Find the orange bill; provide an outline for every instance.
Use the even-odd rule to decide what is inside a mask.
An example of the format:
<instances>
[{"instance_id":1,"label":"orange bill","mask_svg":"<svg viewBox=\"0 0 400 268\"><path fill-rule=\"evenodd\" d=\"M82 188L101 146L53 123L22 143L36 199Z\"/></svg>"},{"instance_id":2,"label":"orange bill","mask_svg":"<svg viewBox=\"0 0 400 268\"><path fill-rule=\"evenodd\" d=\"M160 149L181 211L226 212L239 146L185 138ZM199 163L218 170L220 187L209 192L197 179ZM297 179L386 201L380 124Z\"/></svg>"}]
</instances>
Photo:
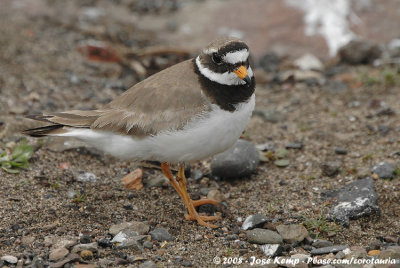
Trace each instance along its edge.
<instances>
[{"instance_id":1,"label":"orange bill","mask_svg":"<svg viewBox=\"0 0 400 268\"><path fill-rule=\"evenodd\" d=\"M246 70L245 66L241 65L243 66L241 66L233 71L240 79L244 80L244 78L248 75L247 72L247 68Z\"/></svg>"}]
</instances>

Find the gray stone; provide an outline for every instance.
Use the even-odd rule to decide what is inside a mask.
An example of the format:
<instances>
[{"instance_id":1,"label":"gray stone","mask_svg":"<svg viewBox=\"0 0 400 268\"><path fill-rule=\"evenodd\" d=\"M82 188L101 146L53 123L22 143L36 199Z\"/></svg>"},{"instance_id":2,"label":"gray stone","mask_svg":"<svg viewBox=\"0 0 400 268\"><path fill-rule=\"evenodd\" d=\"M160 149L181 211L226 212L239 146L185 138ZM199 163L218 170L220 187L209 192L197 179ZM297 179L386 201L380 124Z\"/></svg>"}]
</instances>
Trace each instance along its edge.
<instances>
[{"instance_id":1,"label":"gray stone","mask_svg":"<svg viewBox=\"0 0 400 268\"><path fill-rule=\"evenodd\" d=\"M370 250L379 250L382 246L382 242L380 240L376 239L374 239L374 240L370 242L368 246Z\"/></svg>"},{"instance_id":2,"label":"gray stone","mask_svg":"<svg viewBox=\"0 0 400 268\"><path fill-rule=\"evenodd\" d=\"M150 234L153 240L162 241L172 241L176 238L170 234L166 228L157 228L150 232Z\"/></svg>"},{"instance_id":3,"label":"gray stone","mask_svg":"<svg viewBox=\"0 0 400 268\"><path fill-rule=\"evenodd\" d=\"M355 65L360 64L368 64L373 63L373 61L379 58L382 52L378 46L371 43L365 40L353 40L341 48L338 53L342 62L351 64Z\"/></svg>"},{"instance_id":4,"label":"gray stone","mask_svg":"<svg viewBox=\"0 0 400 268\"><path fill-rule=\"evenodd\" d=\"M270 257L274 257L278 255L282 252L283 249L280 244L264 244L266 245L261 245L259 246L260 250L265 254L263 255Z\"/></svg>"},{"instance_id":5,"label":"gray stone","mask_svg":"<svg viewBox=\"0 0 400 268\"><path fill-rule=\"evenodd\" d=\"M348 150L344 148L336 147L335 146L334 150L336 154L342 155L346 155L348 152Z\"/></svg>"},{"instance_id":6,"label":"gray stone","mask_svg":"<svg viewBox=\"0 0 400 268\"><path fill-rule=\"evenodd\" d=\"M140 235L142 235L147 234L150 228L148 224L144 222L134 221L130 222L125 222L118 224L112 225L109 230L109 233L115 236L116 235L121 231L124 230L128 229L136 232Z\"/></svg>"},{"instance_id":7,"label":"gray stone","mask_svg":"<svg viewBox=\"0 0 400 268\"><path fill-rule=\"evenodd\" d=\"M300 224L291 224L289 225L278 225L276 228L278 232L282 237L285 242L293 243L294 242L299 242L303 241L306 236L308 236L308 232L304 226Z\"/></svg>"},{"instance_id":8,"label":"gray stone","mask_svg":"<svg viewBox=\"0 0 400 268\"><path fill-rule=\"evenodd\" d=\"M61 259L67 256L69 253L68 249L67 249L63 247L61 248L55 249L50 252L49 256L49 260L54 261L60 260Z\"/></svg>"},{"instance_id":9,"label":"gray stone","mask_svg":"<svg viewBox=\"0 0 400 268\"><path fill-rule=\"evenodd\" d=\"M302 141L295 141L297 142L286 144L285 147L287 149L296 149L301 150L303 148L303 144Z\"/></svg>"},{"instance_id":10,"label":"gray stone","mask_svg":"<svg viewBox=\"0 0 400 268\"><path fill-rule=\"evenodd\" d=\"M315 56L311 54L307 53L294 61L294 65L302 70L309 70L322 71L324 67L321 61Z\"/></svg>"},{"instance_id":11,"label":"gray stone","mask_svg":"<svg viewBox=\"0 0 400 268\"><path fill-rule=\"evenodd\" d=\"M144 248L151 249L153 248L153 243L149 241L144 241L143 246Z\"/></svg>"},{"instance_id":12,"label":"gray stone","mask_svg":"<svg viewBox=\"0 0 400 268\"><path fill-rule=\"evenodd\" d=\"M326 247L333 246L333 243L329 241L321 239L317 239L313 241L312 246L316 248L321 248Z\"/></svg>"},{"instance_id":13,"label":"gray stone","mask_svg":"<svg viewBox=\"0 0 400 268\"><path fill-rule=\"evenodd\" d=\"M78 254L74 253L70 253L65 259L55 263L50 263L50 268L60 268L64 267L64 265L70 262L78 261L80 258L80 256Z\"/></svg>"},{"instance_id":14,"label":"gray stone","mask_svg":"<svg viewBox=\"0 0 400 268\"><path fill-rule=\"evenodd\" d=\"M244 230L248 230L260 227L265 223L267 222L267 218L264 215L260 214L254 214L256 215L252 215L248 216L242 225L242 229Z\"/></svg>"},{"instance_id":15,"label":"gray stone","mask_svg":"<svg viewBox=\"0 0 400 268\"><path fill-rule=\"evenodd\" d=\"M18 260L15 256L9 255L5 255L1 257L0 260L2 260L10 264L15 264L19 261Z\"/></svg>"},{"instance_id":16,"label":"gray stone","mask_svg":"<svg viewBox=\"0 0 400 268\"><path fill-rule=\"evenodd\" d=\"M208 199L212 199L220 203L224 200L224 197L220 191L216 189L212 189L208 192L207 197Z\"/></svg>"},{"instance_id":17,"label":"gray stone","mask_svg":"<svg viewBox=\"0 0 400 268\"><path fill-rule=\"evenodd\" d=\"M339 246L332 246L320 248L314 249L311 252L312 255L320 255L332 253L336 253L340 251L344 250L349 247L345 246L342 246L338 245Z\"/></svg>"},{"instance_id":18,"label":"gray stone","mask_svg":"<svg viewBox=\"0 0 400 268\"><path fill-rule=\"evenodd\" d=\"M150 261L146 261L139 266L139 268L157 268L156 264L152 261L148 260Z\"/></svg>"},{"instance_id":19,"label":"gray stone","mask_svg":"<svg viewBox=\"0 0 400 268\"><path fill-rule=\"evenodd\" d=\"M207 195L210 190L209 188L200 188L199 191L201 195L206 196L207 196Z\"/></svg>"},{"instance_id":20,"label":"gray stone","mask_svg":"<svg viewBox=\"0 0 400 268\"><path fill-rule=\"evenodd\" d=\"M364 179L358 180L336 190L325 192L321 195L326 199L337 199L337 204L331 210L329 214L330 219L337 221L345 226L349 226L350 219L355 219L375 213L380 213L380 209L378 205L378 197L374 189L374 182L372 178L369 177Z\"/></svg>"},{"instance_id":21,"label":"gray stone","mask_svg":"<svg viewBox=\"0 0 400 268\"><path fill-rule=\"evenodd\" d=\"M395 170L395 166L392 164L388 162L380 162L373 167L371 171L376 174L377 174L379 178L386 179L392 179L394 176Z\"/></svg>"},{"instance_id":22,"label":"gray stone","mask_svg":"<svg viewBox=\"0 0 400 268\"><path fill-rule=\"evenodd\" d=\"M277 233L273 231L264 229L257 228L246 232L246 234L248 242L255 244L262 244L260 245L269 244L282 244L283 240L281 236Z\"/></svg>"},{"instance_id":23,"label":"gray stone","mask_svg":"<svg viewBox=\"0 0 400 268\"><path fill-rule=\"evenodd\" d=\"M97 180L97 176L94 174L90 172L81 172L83 173L79 173L76 178L78 180L76 181L83 182L96 182Z\"/></svg>"},{"instance_id":24,"label":"gray stone","mask_svg":"<svg viewBox=\"0 0 400 268\"><path fill-rule=\"evenodd\" d=\"M148 237L145 235L140 235L132 237L131 237L122 241L123 242L117 243L116 248L123 249L128 248L132 250L132 249L138 251L143 251L143 241Z\"/></svg>"},{"instance_id":25,"label":"gray stone","mask_svg":"<svg viewBox=\"0 0 400 268\"><path fill-rule=\"evenodd\" d=\"M257 150L252 143L244 140L238 140L236 144L232 147L226 151L222 153L215 156L214 157L211 163L211 170L213 175L215 176L227 178L238 177L242 177L249 176L256 170L259 163L259 154Z\"/></svg>"}]
</instances>

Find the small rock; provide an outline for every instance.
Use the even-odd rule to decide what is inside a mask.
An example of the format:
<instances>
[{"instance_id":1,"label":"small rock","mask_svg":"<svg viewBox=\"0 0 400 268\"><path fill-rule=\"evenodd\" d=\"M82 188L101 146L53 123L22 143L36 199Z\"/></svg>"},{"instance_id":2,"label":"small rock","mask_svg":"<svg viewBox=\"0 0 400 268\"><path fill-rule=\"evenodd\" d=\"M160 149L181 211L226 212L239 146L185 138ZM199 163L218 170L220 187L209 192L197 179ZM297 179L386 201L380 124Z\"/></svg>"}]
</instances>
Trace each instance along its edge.
<instances>
[{"instance_id":1,"label":"small rock","mask_svg":"<svg viewBox=\"0 0 400 268\"><path fill-rule=\"evenodd\" d=\"M395 114L395 112L392 108L385 105L385 106L382 107L378 109L377 113L376 111L376 116L391 116Z\"/></svg>"},{"instance_id":2,"label":"small rock","mask_svg":"<svg viewBox=\"0 0 400 268\"><path fill-rule=\"evenodd\" d=\"M148 260L150 261L146 261L139 266L139 268L157 268L156 264L152 261Z\"/></svg>"},{"instance_id":3,"label":"small rock","mask_svg":"<svg viewBox=\"0 0 400 268\"><path fill-rule=\"evenodd\" d=\"M379 250L370 250L368 253L369 256L377 256L382 252Z\"/></svg>"},{"instance_id":4,"label":"small rock","mask_svg":"<svg viewBox=\"0 0 400 268\"><path fill-rule=\"evenodd\" d=\"M222 153L215 156L214 157L211 163L211 170L213 175L219 177L229 178L236 177L242 177L249 176L256 170L259 163L259 154L256 148L250 142L243 140L238 140L236 144L232 147L226 151Z\"/></svg>"},{"instance_id":5,"label":"small rock","mask_svg":"<svg viewBox=\"0 0 400 268\"><path fill-rule=\"evenodd\" d=\"M196 240L194 241L199 241L203 240L203 236L200 234L196 234L194 239Z\"/></svg>"},{"instance_id":6,"label":"small rock","mask_svg":"<svg viewBox=\"0 0 400 268\"><path fill-rule=\"evenodd\" d=\"M80 256L79 255L74 253L70 253L65 259L55 263L50 263L50 268L60 268L64 267L64 265L70 262L78 261L80 258Z\"/></svg>"},{"instance_id":7,"label":"small rock","mask_svg":"<svg viewBox=\"0 0 400 268\"><path fill-rule=\"evenodd\" d=\"M78 195L75 190L71 189L68 189L66 194L67 196L67 198L72 199L76 198Z\"/></svg>"},{"instance_id":8,"label":"small rock","mask_svg":"<svg viewBox=\"0 0 400 268\"><path fill-rule=\"evenodd\" d=\"M89 250L93 252L97 252L98 250L98 246L97 242L91 242L93 243L83 244L78 244L73 247L71 251L73 253L77 253L82 251L83 250Z\"/></svg>"},{"instance_id":9,"label":"small rock","mask_svg":"<svg viewBox=\"0 0 400 268\"><path fill-rule=\"evenodd\" d=\"M285 242L293 243L294 242L299 242L303 241L306 236L308 236L308 232L306 228L303 225L299 224L292 224L288 225L278 225L276 228L278 232L282 237Z\"/></svg>"},{"instance_id":10,"label":"small rock","mask_svg":"<svg viewBox=\"0 0 400 268\"><path fill-rule=\"evenodd\" d=\"M290 143L285 145L285 148L288 149L296 149L301 150L303 148L303 144L302 141L297 141L294 143Z\"/></svg>"},{"instance_id":11,"label":"small rock","mask_svg":"<svg viewBox=\"0 0 400 268\"><path fill-rule=\"evenodd\" d=\"M259 246L260 250L265 254L263 255L270 257L274 257L282 253L283 249L281 245L279 244L264 244L266 245L261 245Z\"/></svg>"},{"instance_id":12,"label":"small rock","mask_svg":"<svg viewBox=\"0 0 400 268\"><path fill-rule=\"evenodd\" d=\"M341 48L338 53L342 62L351 64L355 65L360 64L371 64L375 60L379 58L382 52L380 48L376 45L364 40L353 40Z\"/></svg>"},{"instance_id":13,"label":"small rock","mask_svg":"<svg viewBox=\"0 0 400 268\"><path fill-rule=\"evenodd\" d=\"M336 154L342 155L346 155L348 152L348 150L344 148L336 147L335 146L334 150Z\"/></svg>"},{"instance_id":14,"label":"small rock","mask_svg":"<svg viewBox=\"0 0 400 268\"><path fill-rule=\"evenodd\" d=\"M391 246L386 249L381 251L381 254L379 256L380 259L400 259L400 246Z\"/></svg>"},{"instance_id":15,"label":"small rock","mask_svg":"<svg viewBox=\"0 0 400 268\"><path fill-rule=\"evenodd\" d=\"M139 236L138 232L134 231L130 229L123 229L125 230L121 230L117 235L115 235L111 241L111 243L121 243L125 241L126 240L134 239L135 237Z\"/></svg>"},{"instance_id":16,"label":"small rock","mask_svg":"<svg viewBox=\"0 0 400 268\"><path fill-rule=\"evenodd\" d=\"M187 267L192 267L193 266L191 262L187 260L183 260L182 262L182 266Z\"/></svg>"},{"instance_id":17,"label":"small rock","mask_svg":"<svg viewBox=\"0 0 400 268\"><path fill-rule=\"evenodd\" d=\"M79 236L79 240L81 244L87 244L92 242L92 238L91 235L83 234L81 233Z\"/></svg>"},{"instance_id":18,"label":"small rock","mask_svg":"<svg viewBox=\"0 0 400 268\"><path fill-rule=\"evenodd\" d=\"M153 243L149 241L144 241L143 246L144 248L151 249L153 248Z\"/></svg>"},{"instance_id":19,"label":"small rock","mask_svg":"<svg viewBox=\"0 0 400 268\"><path fill-rule=\"evenodd\" d=\"M376 239L372 241L368 246L370 250L379 250L382 246L382 242L380 240Z\"/></svg>"},{"instance_id":20,"label":"small rock","mask_svg":"<svg viewBox=\"0 0 400 268\"><path fill-rule=\"evenodd\" d=\"M379 213L380 209L378 205L378 197L374 189L374 182L372 178L368 177L368 178L357 180L347 185L336 190L322 193L322 196L326 199L331 199L336 198L338 203L330 212L329 216L332 220L336 220L345 226L349 226L349 219L357 219L363 216L367 216L374 213Z\"/></svg>"},{"instance_id":21,"label":"small rock","mask_svg":"<svg viewBox=\"0 0 400 268\"><path fill-rule=\"evenodd\" d=\"M268 143L258 144L255 146L257 150L262 151L275 151L275 144L271 142L266 142Z\"/></svg>"},{"instance_id":22,"label":"small rock","mask_svg":"<svg viewBox=\"0 0 400 268\"><path fill-rule=\"evenodd\" d=\"M148 224L144 222L134 221L130 222L125 222L118 224L112 225L109 230L109 233L115 236L116 235L121 231L124 230L128 229L136 232L140 235L144 235L147 234L150 228Z\"/></svg>"},{"instance_id":23,"label":"small rock","mask_svg":"<svg viewBox=\"0 0 400 268\"><path fill-rule=\"evenodd\" d=\"M81 258L85 260L89 260L93 258L93 252L89 250L82 250L80 253Z\"/></svg>"},{"instance_id":24,"label":"small rock","mask_svg":"<svg viewBox=\"0 0 400 268\"><path fill-rule=\"evenodd\" d=\"M283 167L281 168L288 166L290 164L290 160L286 159L277 159L279 160L275 160L274 163L277 167Z\"/></svg>"},{"instance_id":25,"label":"small rock","mask_svg":"<svg viewBox=\"0 0 400 268\"><path fill-rule=\"evenodd\" d=\"M5 255L1 257L0 260L2 260L10 264L15 264L19 261L18 260L15 256L9 255Z\"/></svg>"},{"instance_id":26,"label":"small rock","mask_svg":"<svg viewBox=\"0 0 400 268\"><path fill-rule=\"evenodd\" d=\"M47 246L51 246L51 250L57 249L59 248L63 248L63 247L68 249L72 247L77 244L78 240L76 237L61 237L47 236L49 237L45 237L45 246L47 243Z\"/></svg>"},{"instance_id":27,"label":"small rock","mask_svg":"<svg viewBox=\"0 0 400 268\"><path fill-rule=\"evenodd\" d=\"M209 194L210 189L208 188L203 188L205 187L201 188L200 187L199 191L201 195L206 196L207 196L208 192Z\"/></svg>"},{"instance_id":28,"label":"small rock","mask_svg":"<svg viewBox=\"0 0 400 268\"><path fill-rule=\"evenodd\" d=\"M340 163L338 162L326 162L321 165L321 166L322 173L324 176L333 177L340 173Z\"/></svg>"},{"instance_id":29,"label":"small rock","mask_svg":"<svg viewBox=\"0 0 400 268\"><path fill-rule=\"evenodd\" d=\"M264 229L257 228L246 232L246 234L248 242L256 244L262 244L260 245L269 244L282 244L283 240L281 236L277 233L273 231Z\"/></svg>"},{"instance_id":30,"label":"small rock","mask_svg":"<svg viewBox=\"0 0 400 268\"><path fill-rule=\"evenodd\" d=\"M344 250L349 247L345 246L329 246L331 247L326 247L314 249L311 252L312 255L320 255L332 253L336 253L340 251Z\"/></svg>"},{"instance_id":31,"label":"small rock","mask_svg":"<svg viewBox=\"0 0 400 268\"><path fill-rule=\"evenodd\" d=\"M96 182L97 180L97 179L96 175L90 172L83 172L78 174L76 179L78 180L76 181L83 182Z\"/></svg>"},{"instance_id":32,"label":"small rock","mask_svg":"<svg viewBox=\"0 0 400 268\"><path fill-rule=\"evenodd\" d=\"M316 248L320 248L333 246L333 243L329 241L321 239L317 239L313 241L312 246Z\"/></svg>"},{"instance_id":33,"label":"small rock","mask_svg":"<svg viewBox=\"0 0 400 268\"><path fill-rule=\"evenodd\" d=\"M163 176L159 176L157 177L151 178L146 181L145 183L145 187L149 188L158 187L163 187L169 181Z\"/></svg>"},{"instance_id":34,"label":"small rock","mask_svg":"<svg viewBox=\"0 0 400 268\"><path fill-rule=\"evenodd\" d=\"M31 236L24 236L23 238L22 236L21 243L24 245L28 245L26 246L30 245L36 240L35 237Z\"/></svg>"},{"instance_id":35,"label":"small rock","mask_svg":"<svg viewBox=\"0 0 400 268\"><path fill-rule=\"evenodd\" d=\"M307 53L294 61L294 65L302 70L307 70L305 71L311 70L318 71L322 71L324 67L321 61L315 56L311 54Z\"/></svg>"},{"instance_id":36,"label":"small rock","mask_svg":"<svg viewBox=\"0 0 400 268\"><path fill-rule=\"evenodd\" d=\"M392 179L394 176L395 170L395 166L392 164L388 162L380 162L373 167L371 171L376 174L377 174L379 178L386 179Z\"/></svg>"},{"instance_id":37,"label":"small rock","mask_svg":"<svg viewBox=\"0 0 400 268\"><path fill-rule=\"evenodd\" d=\"M161 242L164 241L172 241L176 239L170 234L166 228L155 228L154 230L150 232L150 234L153 240L156 240Z\"/></svg>"},{"instance_id":38,"label":"small rock","mask_svg":"<svg viewBox=\"0 0 400 268\"><path fill-rule=\"evenodd\" d=\"M242 225L242 229L244 230L248 230L263 226L267 221L267 219L264 215L260 214L254 214L256 215L252 215L248 216Z\"/></svg>"},{"instance_id":39,"label":"small rock","mask_svg":"<svg viewBox=\"0 0 400 268\"><path fill-rule=\"evenodd\" d=\"M194 169L192 173L191 174L191 178L196 181L200 180L204 175L202 171L198 169Z\"/></svg>"},{"instance_id":40,"label":"small rock","mask_svg":"<svg viewBox=\"0 0 400 268\"><path fill-rule=\"evenodd\" d=\"M60 260L61 259L68 255L69 253L68 249L67 249L63 247L51 251L49 255L49 260L54 261Z\"/></svg>"},{"instance_id":41,"label":"small rock","mask_svg":"<svg viewBox=\"0 0 400 268\"><path fill-rule=\"evenodd\" d=\"M207 197L209 199L211 199L215 200L220 203L224 200L224 197L220 191L216 189L212 189L208 192Z\"/></svg>"}]
</instances>

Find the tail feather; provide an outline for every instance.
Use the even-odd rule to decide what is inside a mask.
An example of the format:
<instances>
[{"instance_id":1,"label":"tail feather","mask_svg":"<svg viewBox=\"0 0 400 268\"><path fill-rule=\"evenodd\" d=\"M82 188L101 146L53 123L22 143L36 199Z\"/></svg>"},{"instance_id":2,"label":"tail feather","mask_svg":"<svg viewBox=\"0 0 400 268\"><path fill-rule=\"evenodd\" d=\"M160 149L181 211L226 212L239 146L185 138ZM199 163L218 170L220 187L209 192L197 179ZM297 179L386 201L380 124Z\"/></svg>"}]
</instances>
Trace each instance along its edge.
<instances>
[{"instance_id":1,"label":"tail feather","mask_svg":"<svg viewBox=\"0 0 400 268\"><path fill-rule=\"evenodd\" d=\"M67 131L68 130L64 129L64 125L50 125L48 126L40 127L31 129L23 130L22 133L33 137L41 137L51 135L66 133Z\"/></svg>"}]
</instances>

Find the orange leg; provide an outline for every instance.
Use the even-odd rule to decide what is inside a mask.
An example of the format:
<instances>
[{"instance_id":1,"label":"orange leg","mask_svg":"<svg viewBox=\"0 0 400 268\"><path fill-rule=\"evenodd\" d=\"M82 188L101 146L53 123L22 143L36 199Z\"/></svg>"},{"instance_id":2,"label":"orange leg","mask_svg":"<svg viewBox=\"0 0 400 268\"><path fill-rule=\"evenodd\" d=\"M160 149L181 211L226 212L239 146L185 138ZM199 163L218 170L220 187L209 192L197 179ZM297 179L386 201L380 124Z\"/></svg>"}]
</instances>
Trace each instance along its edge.
<instances>
[{"instance_id":1,"label":"orange leg","mask_svg":"<svg viewBox=\"0 0 400 268\"><path fill-rule=\"evenodd\" d=\"M162 162L161 168L164 174L168 179L181 197L189 213L184 217L188 220L196 220L199 224L203 226L207 226L212 228L216 228L217 226L204 222L219 219L219 216L200 216L195 209L195 207L204 204L212 204L217 205L218 203L214 200L209 199L193 201L190 197L187 190L187 182L184 173L184 165L179 165L178 173L176 179L174 177L167 163Z\"/></svg>"}]
</instances>

